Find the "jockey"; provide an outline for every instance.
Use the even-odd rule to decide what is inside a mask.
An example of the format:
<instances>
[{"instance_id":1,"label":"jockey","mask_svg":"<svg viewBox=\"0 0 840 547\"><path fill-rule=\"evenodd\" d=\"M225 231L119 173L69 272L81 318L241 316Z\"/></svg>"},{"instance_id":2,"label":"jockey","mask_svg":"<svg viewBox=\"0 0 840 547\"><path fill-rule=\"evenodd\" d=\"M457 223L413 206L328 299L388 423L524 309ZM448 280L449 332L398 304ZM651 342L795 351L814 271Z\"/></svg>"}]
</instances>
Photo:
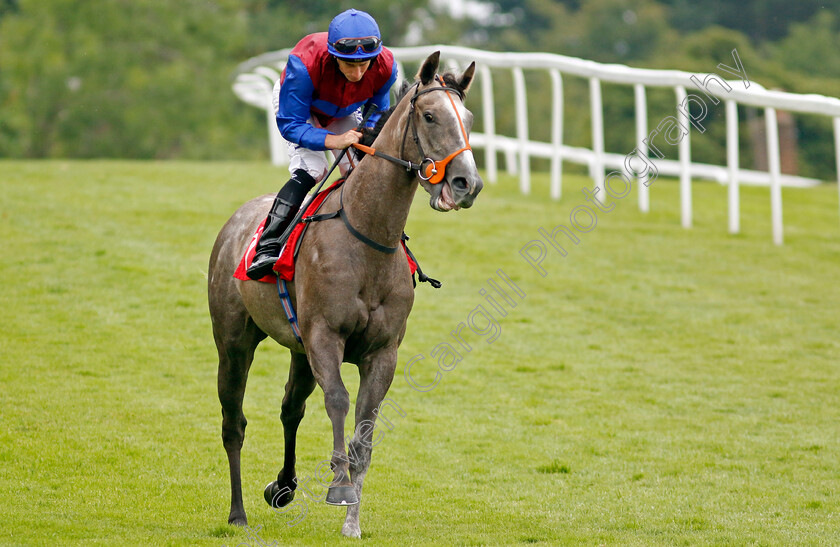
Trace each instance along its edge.
<instances>
[{"instance_id":1,"label":"jockey","mask_svg":"<svg viewBox=\"0 0 840 547\"><path fill-rule=\"evenodd\" d=\"M361 110L368 106L378 111L386 111L390 105L389 92L397 77L397 69L392 53L382 46L380 31L374 18L362 11L350 9L334 17L327 31L306 36L292 49L280 80L274 85L273 98L277 126L282 136L288 141L291 178L278 193L267 217L264 229L256 248L256 254L247 274L251 279L258 280L271 273L284 243L282 235L299 209L306 195L327 173L329 167L324 150L334 150L333 155L359 141L362 134L355 130L361 120ZM338 166L344 176L351 165L346 154ZM373 127L380 116L377 112L369 117L366 126Z\"/></svg>"}]
</instances>

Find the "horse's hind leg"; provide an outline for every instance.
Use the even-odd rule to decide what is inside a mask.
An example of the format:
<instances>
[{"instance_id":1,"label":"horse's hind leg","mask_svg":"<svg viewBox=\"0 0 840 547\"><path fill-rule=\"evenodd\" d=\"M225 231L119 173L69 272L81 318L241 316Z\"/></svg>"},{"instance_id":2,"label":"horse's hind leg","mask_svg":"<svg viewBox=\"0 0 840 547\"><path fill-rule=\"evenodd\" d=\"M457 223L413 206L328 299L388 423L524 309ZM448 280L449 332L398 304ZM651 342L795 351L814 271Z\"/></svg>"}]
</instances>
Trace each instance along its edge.
<instances>
[{"instance_id":1,"label":"horse's hind leg","mask_svg":"<svg viewBox=\"0 0 840 547\"><path fill-rule=\"evenodd\" d=\"M267 502L274 507L283 507L292 501L297 484L295 471L296 453L296 439L298 427L305 413L306 400L315 388L316 382L305 354L292 352L290 371L281 408L281 419L284 429L285 448L283 468L278 475L277 481L271 483L267 486L264 494Z\"/></svg>"},{"instance_id":2,"label":"horse's hind leg","mask_svg":"<svg viewBox=\"0 0 840 547\"><path fill-rule=\"evenodd\" d=\"M249 317L243 321L230 321L224 330L214 315L214 332L219 358L217 381L218 393L223 415L222 432L223 443L228 457L231 486L231 505L228 523L243 526L248 523L242 499L240 465L240 455L247 423L242 410L242 405L248 374L257 344L267 336L253 323ZM239 328L233 327L235 323Z\"/></svg>"}]
</instances>

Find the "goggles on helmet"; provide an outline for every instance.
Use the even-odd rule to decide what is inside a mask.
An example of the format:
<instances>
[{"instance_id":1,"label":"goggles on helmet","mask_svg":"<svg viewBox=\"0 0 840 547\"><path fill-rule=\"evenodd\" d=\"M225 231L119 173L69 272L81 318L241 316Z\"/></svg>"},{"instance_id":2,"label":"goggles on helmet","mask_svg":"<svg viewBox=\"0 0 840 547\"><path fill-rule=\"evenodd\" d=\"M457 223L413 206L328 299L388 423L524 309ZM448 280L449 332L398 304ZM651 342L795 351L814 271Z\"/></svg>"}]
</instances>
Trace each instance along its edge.
<instances>
[{"instance_id":1,"label":"goggles on helmet","mask_svg":"<svg viewBox=\"0 0 840 547\"><path fill-rule=\"evenodd\" d=\"M369 54L375 52L381 44L381 39L374 36L359 38L345 38L335 41L331 45L339 54L346 55L351 55L356 53L360 49L365 53Z\"/></svg>"}]
</instances>

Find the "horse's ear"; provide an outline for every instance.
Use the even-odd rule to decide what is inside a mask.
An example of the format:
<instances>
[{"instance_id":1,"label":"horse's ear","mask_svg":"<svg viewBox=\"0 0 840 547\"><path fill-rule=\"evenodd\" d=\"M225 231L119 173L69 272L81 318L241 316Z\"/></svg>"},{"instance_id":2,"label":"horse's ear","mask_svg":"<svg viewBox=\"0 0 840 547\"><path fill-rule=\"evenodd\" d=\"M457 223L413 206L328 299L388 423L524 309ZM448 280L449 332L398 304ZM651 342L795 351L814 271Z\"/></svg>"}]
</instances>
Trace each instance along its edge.
<instances>
[{"instance_id":1,"label":"horse's ear","mask_svg":"<svg viewBox=\"0 0 840 547\"><path fill-rule=\"evenodd\" d=\"M427 58L423 64L418 74L419 79L423 85L427 85L432 81L438 69L440 56L440 51L436 51Z\"/></svg>"},{"instance_id":2,"label":"horse's ear","mask_svg":"<svg viewBox=\"0 0 840 547\"><path fill-rule=\"evenodd\" d=\"M476 67L473 61L469 66L464 72L458 84L463 93L467 93L472 82L474 77Z\"/></svg>"}]
</instances>

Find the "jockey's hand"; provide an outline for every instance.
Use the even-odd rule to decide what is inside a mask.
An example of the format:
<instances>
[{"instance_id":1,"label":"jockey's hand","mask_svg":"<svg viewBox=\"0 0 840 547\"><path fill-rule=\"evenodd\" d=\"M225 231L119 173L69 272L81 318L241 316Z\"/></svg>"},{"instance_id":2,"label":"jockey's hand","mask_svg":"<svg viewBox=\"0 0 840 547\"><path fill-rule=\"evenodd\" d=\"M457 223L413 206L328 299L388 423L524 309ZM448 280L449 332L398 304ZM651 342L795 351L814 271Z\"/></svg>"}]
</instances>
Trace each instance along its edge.
<instances>
[{"instance_id":1,"label":"jockey's hand","mask_svg":"<svg viewBox=\"0 0 840 547\"><path fill-rule=\"evenodd\" d=\"M363 134L354 130L350 130L340 135L328 134L325 140L325 147L328 149L346 149L351 145L359 142Z\"/></svg>"}]
</instances>

